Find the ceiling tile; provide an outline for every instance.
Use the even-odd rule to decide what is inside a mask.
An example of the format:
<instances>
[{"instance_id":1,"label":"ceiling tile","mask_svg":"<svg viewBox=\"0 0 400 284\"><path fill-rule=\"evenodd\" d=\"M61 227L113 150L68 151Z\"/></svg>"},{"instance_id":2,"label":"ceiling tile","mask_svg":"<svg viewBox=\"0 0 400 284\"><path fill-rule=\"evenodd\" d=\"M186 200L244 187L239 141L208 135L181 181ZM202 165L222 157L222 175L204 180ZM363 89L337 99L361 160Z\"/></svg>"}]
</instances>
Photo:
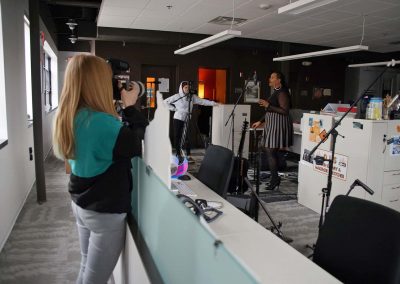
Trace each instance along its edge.
<instances>
[{"instance_id":1,"label":"ceiling tile","mask_svg":"<svg viewBox=\"0 0 400 284\"><path fill-rule=\"evenodd\" d=\"M298 15L277 14L277 9L288 4L291 0L235 0L235 16L248 19L245 23L234 28L242 31L242 37L273 40L278 39L289 42L301 42L307 44L339 46L350 41L354 45L360 41L362 33L363 15L365 15L365 30L364 41L373 43L379 48L386 46L385 50L396 48L400 51L400 47L388 46L386 39L400 32L400 0L341 0ZM208 21L218 16L233 16L233 9L232 0L171 0L167 2L163 0L103 0L98 20L99 26L148 29L170 31L214 34L225 29L230 26L208 24ZM259 4L271 4L271 8L266 11L259 8ZM173 5L169 10L165 5Z\"/></svg>"},{"instance_id":2,"label":"ceiling tile","mask_svg":"<svg viewBox=\"0 0 400 284\"><path fill-rule=\"evenodd\" d=\"M133 18L129 17L111 16L105 15L104 14L98 22L98 26L109 27L114 27L129 28L133 20Z\"/></svg>"}]
</instances>

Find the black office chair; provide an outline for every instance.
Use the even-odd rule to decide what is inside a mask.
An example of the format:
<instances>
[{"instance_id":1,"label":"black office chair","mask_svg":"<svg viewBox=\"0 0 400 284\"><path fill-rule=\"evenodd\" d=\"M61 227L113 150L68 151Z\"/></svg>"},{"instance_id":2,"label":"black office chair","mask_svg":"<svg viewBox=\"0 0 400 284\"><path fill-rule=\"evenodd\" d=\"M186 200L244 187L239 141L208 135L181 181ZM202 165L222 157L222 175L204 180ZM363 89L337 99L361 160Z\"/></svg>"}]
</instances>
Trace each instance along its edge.
<instances>
[{"instance_id":1,"label":"black office chair","mask_svg":"<svg viewBox=\"0 0 400 284\"><path fill-rule=\"evenodd\" d=\"M335 198L328 212L324 223L320 230L314 253L314 262L344 283L358 283L362 284L375 283L396 284L400 283L400 213L387 207L362 199L340 195Z\"/></svg>"},{"instance_id":2,"label":"black office chair","mask_svg":"<svg viewBox=\"0 0 400 284\"><path fill-rule=\"evenodd\" d=\"M234 156L231 150L217 145L209 145L207 149L203 160L200 166L198 173L196 177L199 180L211 189L224 198L225 199L228 188L233 168L234 160Z\"/></svg>"}]
</instances>

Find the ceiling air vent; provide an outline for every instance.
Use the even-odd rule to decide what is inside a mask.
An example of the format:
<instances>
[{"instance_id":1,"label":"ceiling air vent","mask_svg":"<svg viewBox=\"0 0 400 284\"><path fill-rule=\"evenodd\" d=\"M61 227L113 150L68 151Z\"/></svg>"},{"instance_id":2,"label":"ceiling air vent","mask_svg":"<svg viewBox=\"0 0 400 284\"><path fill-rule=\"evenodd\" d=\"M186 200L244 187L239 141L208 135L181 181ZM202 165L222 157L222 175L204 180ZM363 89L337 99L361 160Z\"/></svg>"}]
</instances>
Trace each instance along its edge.
<instances>
[{"instance_id":1,"label":"ceiling air vent","mask_svg":"<svg viewBox=\"0 0 400 284\"><path fill-rule=\"evenodd\" d=\"M221 25L229 25L234 24L232 25L238 25L243 23L247 21L247 19L239 18L234 18L234 19L231 17L219 16L209 21L208 23L211 23ZM232 22L233 19L233 23Z\"/></svg>"}]
</instances>

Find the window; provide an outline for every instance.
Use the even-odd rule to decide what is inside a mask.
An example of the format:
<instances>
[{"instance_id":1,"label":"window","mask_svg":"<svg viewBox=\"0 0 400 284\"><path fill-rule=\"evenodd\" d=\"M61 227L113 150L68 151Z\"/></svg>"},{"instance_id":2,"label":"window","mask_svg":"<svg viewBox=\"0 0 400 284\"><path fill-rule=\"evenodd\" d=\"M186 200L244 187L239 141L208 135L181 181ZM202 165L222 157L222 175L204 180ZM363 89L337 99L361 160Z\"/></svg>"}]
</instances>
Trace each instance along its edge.
<instances>
[{"instance_id":1,"label":"window","mask_svg":"<svg viewBox=\"0 0 400 284\"><path fill-rule=\"evenodd\" d=\"M31 61L30 40L30 24L28 19L24 14L24 29L25 51L25 69L26 85L27 113L27 117L29 124L31 124L33 119L32 100L32 95L31 74Z\"/></svg>"},{"instance_id":2,"label":"window","mask_svg":"<svg viewBox=\"0 0 400 284\"><path fill-rule=\"evenodd\" d=\"M0 4L0 148L7 143L8 136L7 127L6 105L5 87L4 66L3 40L2 29L1 8L1 2Z\"/></svg>"},{"instance_id":3,"label":"window","mask_svg":"<svg viewBox=\"0 0 400 284\"><path fill-rule=\"evenodd\" d=\"M147 77L146 80L147 101L146 106L149 107L154 108L155 106L155 98L156 88L155 77Z\"/></svg>"},{"instance_id":4,"label":"window","mask_svg":"<svg viewBox=\"0 0 400 284\"><path fill-rule=\"evenodd\" d=\"M47 113L58 107L58 75L57 77L58 70L57 57L51 48L47 41L45 40L43 50L44 48L43 72L42 81L43 79L43 90L45 98L45 109Z\"/></svg>"}]
</instances>

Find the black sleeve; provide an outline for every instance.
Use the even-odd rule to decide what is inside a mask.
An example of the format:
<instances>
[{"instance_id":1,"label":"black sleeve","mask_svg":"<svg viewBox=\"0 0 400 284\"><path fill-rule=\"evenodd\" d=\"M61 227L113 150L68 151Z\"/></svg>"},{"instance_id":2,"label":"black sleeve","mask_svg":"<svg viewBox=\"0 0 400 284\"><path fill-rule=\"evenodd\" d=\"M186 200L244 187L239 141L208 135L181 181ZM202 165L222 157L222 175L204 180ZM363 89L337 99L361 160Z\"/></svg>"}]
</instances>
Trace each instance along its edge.
<instances>
[{"instance_id":1,"label":"black sleeve","mask_svg":"<svg viewBox=\"0 0 400 284\"><path fill-rule=\"evenodd\" d=\"M289 114L290 102L290 97L288 92L284 91L281 91L278 96L278 100L279 106L275 106L271 105L268 106L267 111L272 112L281 113L279 114L287 115Z\"/></svg>"},{"instance_id":2,"label":"black sleeve","mask_svg":"<svg viewBox=\"0 0 400 284\"><path fill-rule=\"evenodd\" d=\"M131 106L123 110L123 120L124 124L121 128L116 141L113 152L113 161L126 158L130 158L141 155L141 142L144 137L145 129L148 124L147 120L144 115L133 106Z\"/></svg>"}]
</instances>

